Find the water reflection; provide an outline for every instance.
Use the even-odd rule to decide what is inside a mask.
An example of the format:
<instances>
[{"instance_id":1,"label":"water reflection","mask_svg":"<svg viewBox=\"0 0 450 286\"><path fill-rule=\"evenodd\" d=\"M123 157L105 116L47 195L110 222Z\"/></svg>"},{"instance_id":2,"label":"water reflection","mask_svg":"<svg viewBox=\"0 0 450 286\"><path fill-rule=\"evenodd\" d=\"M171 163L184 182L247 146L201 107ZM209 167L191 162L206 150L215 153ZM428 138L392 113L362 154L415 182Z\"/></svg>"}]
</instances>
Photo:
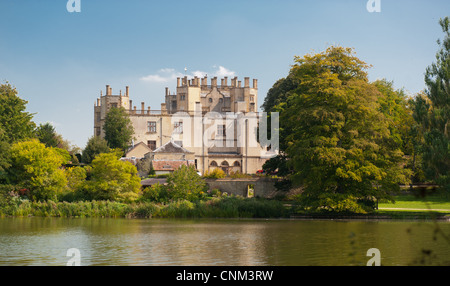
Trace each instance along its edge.
<instances>
[{"instance_id":1,"label":"water reflection","mask_svg":"<svg viewBox=\"0 0 450 286\"><path fill-rule=\"evenodd\" d=\"M365 255L369 248L379 248L383 265L407 265L420 257L422 249L430 249L434 255L432 263L439 264L449 263L450 245L440 237L433 239L433 223L428 222L382 221L314 221L284 220L181 220L159 219L145 220L105 219L23 218L0 218L0 265L65 265L70 258L65 255L69 248L78 248L81 253L81 265L278 265L365 265L369 258ZM450 223L440 223L441 229L450 234Z\"/></svg>"}]
</instances>

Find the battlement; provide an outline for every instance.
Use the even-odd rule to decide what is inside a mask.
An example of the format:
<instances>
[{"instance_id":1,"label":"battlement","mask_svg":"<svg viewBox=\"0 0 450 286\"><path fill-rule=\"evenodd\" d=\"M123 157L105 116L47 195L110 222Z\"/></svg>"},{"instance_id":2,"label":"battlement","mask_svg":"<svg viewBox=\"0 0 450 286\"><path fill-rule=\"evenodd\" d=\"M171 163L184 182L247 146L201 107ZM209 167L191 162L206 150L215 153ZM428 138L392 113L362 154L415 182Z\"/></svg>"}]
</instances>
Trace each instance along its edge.
<instances>
[{"instance_id":1,"label":"battlement","mask_svg":"<svg viewBox=\"0 0 450 286\"><path fill-rule=\"evenodd\" d=\"M231 78L231 83L232 84L228 85L228 77L221 78L221 83L222 84L218 85L218 78L213 76L210 80L210 85L208 85L208 80L207 76L200 78L196 76L194 78L190 79L186 76L182 78L178 77L177 80L177 87L197 87L208 88L210 89L214 87L219 88L250 88L250 77L244 77L244 86L242 86L242 81L238 80L238 77ZM257 89L257 79L253 79L253 84L252 88Z\"/></svg>"}]
</instances>

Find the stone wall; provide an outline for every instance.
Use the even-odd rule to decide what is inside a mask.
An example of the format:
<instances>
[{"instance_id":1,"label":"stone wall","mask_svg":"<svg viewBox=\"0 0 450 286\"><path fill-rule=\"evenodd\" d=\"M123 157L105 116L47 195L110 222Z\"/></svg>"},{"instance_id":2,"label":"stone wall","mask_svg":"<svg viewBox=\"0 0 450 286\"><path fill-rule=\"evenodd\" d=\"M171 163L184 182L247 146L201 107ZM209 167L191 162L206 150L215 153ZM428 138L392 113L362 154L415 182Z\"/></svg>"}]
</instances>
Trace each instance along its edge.
<instances>
[{"instance_id":1,"label":"stone wall","mask_svg":"<svg viewBox=\"0 0 450 286\"><path fill-rule=\"evenodd\" d=\"M210 190L214 189L218 189L223 192L230 194L238 195L246 197L248 196L248 190L249 186L253 186L254 197L272 198L276 196L278 192L274 185L277 180L269 178L263 177L259 177L257 178L252 178L232 179L228 178L222 179L206 179L206 183L208 184Z\"/></svg>"}]
</instances>

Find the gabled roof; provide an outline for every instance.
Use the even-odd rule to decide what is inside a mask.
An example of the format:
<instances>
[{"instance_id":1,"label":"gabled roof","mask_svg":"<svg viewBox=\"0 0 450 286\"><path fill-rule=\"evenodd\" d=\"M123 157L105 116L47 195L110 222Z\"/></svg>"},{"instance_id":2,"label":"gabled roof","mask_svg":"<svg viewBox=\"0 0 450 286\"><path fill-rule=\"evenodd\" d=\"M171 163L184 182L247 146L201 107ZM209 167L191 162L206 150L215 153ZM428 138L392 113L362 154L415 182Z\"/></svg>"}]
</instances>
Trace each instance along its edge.
<instances>
[{"instance_id":1,"label":"gabled roof","mask_svg":"<svg viewBox=\"0 0 450 286\"><path fill-rule=\"evenodd\" d=\"M168 142L162 146L161 146L153 151L153 153L194 153L180 146L172 141L170 141Z\"/></svg>"},{"instance_id":2,"label":"gabled roof","mask_svg":"<svg viewBox=\"0 0 450 286\"><path fill-rule=\"evenodd\" d=\"M147 153L151 152L151 149L145 143L141 142L137 144L136 144L131 148L127 151L125 156L127 157L134 152L142 152L142 156Z\"/></svg>"}]
</instances>

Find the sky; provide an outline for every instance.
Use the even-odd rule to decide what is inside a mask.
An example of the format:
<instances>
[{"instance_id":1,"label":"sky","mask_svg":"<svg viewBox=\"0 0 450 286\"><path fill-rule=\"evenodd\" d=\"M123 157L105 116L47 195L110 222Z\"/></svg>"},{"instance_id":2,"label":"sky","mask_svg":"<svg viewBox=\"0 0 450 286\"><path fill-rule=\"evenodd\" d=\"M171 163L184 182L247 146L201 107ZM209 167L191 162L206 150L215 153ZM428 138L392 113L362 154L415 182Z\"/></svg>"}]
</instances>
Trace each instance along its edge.
<instances>
[{"instance_id":1,"label":"sky","mask_svg":"<svg viewBox=\"0 0 450 286\"><path fill-rule=\"evenodd\" d=\"M444 36L438 20L450 14L450 1L446 0L281 0L229 0L225 1L187 0L146 1L142 0L0 0L0 83L8 82L16 87L19 96L28 101L27 111L34 114L34 121L38 124L50 122L64 138L80 148L84 148L88 139L93 136L94 104L106 85L110 85L115 95L129 85L131 101L139 107L141 102L159 111L167 86L173 93L176 89L176 77L202 75L258 79L258 106L261 106L268 91L278 79L285 77L294 63L295 56L322 52L332 45L354 48L357 57L372 66L368 71L370 81L384 78L394 82L394 86L412 95L425 89L424 72L434 61L438 46L436 41Z\"/></svg>"}]
</instances>

